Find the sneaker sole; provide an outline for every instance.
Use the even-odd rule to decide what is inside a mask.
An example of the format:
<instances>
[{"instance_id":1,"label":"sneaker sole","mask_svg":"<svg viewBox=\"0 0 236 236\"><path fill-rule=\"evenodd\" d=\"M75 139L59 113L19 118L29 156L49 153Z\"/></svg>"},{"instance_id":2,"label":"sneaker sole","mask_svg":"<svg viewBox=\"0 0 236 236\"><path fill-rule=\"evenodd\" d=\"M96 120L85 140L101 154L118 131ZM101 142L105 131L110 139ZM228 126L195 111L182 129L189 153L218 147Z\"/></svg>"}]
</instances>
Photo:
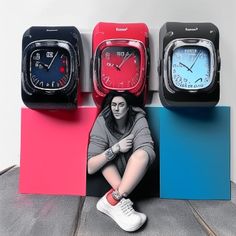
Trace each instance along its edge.
<instances>
[{"instance_id":1,"label":"sneaker sole","mask_svg":"<svg viewBox=\"0 0 236 236\"><path fill-rule=\"evenodd\" d=\"M141 223L141 224L137 226L133 227L130 227L126 226L128 227L124 226L126 227L119 225L119 224L113 217L109 212L109 211L106 210L102 201L98 201L97 206L96 204L97 210L98 210L104 214L108 216L116 222L118 226L124 230L124 231L131 232L138 230L143 224L142 220Z\"/></svg>"}]
</instances>

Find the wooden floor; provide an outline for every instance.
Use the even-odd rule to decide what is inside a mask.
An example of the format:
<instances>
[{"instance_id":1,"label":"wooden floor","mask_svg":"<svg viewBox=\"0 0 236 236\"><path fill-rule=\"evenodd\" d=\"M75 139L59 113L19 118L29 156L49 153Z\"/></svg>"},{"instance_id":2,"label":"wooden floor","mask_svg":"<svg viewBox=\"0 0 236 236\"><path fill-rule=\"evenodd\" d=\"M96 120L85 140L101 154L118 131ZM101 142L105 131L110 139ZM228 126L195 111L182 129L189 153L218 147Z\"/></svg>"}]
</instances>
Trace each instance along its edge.
<instances>
[{"instance_id":1,"label":"wooden floor","mask_svg":"<svg viewBox=\"0 0 236 236\"><path fill-rule=\"evenodd\" d=\"M134 233L127 233L120 229L111 219L97 211L95 206L98 198L93 197L63 196L18 194L18 188L19 168L11 168L4 172L0 172L0 236L85 236L96 236L117 235L129 235ZM153 198L136 202L136 208L148 215L148 222L134 235L157 236L182 236L187 235L191 236L212 235L227 236L236 235L236 185L232 184L232 201L198 201L176 200L168 200Z\"/></svg>"}]
</instances>

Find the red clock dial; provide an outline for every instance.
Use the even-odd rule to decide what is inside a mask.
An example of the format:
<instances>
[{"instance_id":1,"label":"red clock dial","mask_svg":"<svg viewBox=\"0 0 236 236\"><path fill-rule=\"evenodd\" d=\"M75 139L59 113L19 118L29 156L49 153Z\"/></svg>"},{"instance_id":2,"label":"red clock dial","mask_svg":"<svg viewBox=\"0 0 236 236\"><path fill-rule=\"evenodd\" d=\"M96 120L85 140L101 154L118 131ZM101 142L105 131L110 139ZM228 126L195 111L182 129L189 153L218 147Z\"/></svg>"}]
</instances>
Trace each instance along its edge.
<instances>
[{"instance_id":1,"label":"red clock dial","mask_svg":"<svg viewBox=\"0 0 236 236\"><path fill-rule=\"evenodd\" d=\"M138 48L128 46L124 47L116 46L107 47L101 51L101 67L100 76L102 85L108 89L120 90L118 89L126 90L134 88L139 82L140 74L140 54Z\"/></svg>"}]
</instances>

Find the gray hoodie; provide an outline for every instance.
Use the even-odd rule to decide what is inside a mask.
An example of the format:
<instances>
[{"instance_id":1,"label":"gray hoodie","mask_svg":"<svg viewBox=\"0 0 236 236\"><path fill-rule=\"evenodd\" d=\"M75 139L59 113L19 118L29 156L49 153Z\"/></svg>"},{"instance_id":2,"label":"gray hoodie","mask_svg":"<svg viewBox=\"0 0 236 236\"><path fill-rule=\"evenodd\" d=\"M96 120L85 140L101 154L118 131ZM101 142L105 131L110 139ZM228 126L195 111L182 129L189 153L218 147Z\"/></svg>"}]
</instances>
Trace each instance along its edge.
<instances>
[{"instance_id":1,"label":"gray hoodie","mask_svg":"<svg viewBox=\"0 0 236 236\"><path fill-rule=\"evenodd\" d=\"M141 108L137 107L132 107L133 110L137 112L133 123L129 130L125 134L121 136L110 132L106 125L104 118L101 112L98 116L90 133L90 140L88 150L88 159L100 154L110 147L111 147L120 140L132 133L134 136L133 143L133 147L126 153L119 153L113 161L116 164L117 168L121 175L123 175L127 162L132 153L138 149L142 149L148 153L149 159L149 165L153 162L156 156L153 147L153 142L147 121L145 117L145 112Z\"/></svg>"}]
</instances>

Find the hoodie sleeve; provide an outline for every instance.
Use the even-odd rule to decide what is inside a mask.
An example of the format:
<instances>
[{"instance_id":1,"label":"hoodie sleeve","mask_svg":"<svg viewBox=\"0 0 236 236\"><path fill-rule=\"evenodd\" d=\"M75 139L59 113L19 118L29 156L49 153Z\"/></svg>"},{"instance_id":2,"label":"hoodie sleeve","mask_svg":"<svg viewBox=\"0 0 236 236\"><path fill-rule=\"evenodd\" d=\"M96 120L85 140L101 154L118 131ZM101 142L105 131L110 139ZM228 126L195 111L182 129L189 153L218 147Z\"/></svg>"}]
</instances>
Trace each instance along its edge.
<instances>
[{"instance_id":1,"label":"hoodie sleeve","mask_svg":"<svg viewBox=\"0 0 236 236\"><path fill-rule=\"evenodd\" d=\"M138 119L133 129L132 133L134 134L133 147L133 151L135 151L141 148L142 149L147 152L150 161L148 162L152 163L154 160L156 156L154 150L154 144L147 121L145 117L141 117L143 118Z\"/></svg>"},{"instance_id":2,"label":"hoodie sleeve","mask_svg":"<svg viewBox=\"0 0 236 236\"><path fill-rule=\"evenodd\" d=\"M92 158L92 157L102 153L103 152L108 148L108 140L104 125L101 124L101 119L103 118L99 116L96 120L92 129L90 133L90 137L88 149L88 159Z\"/></svg>"}]
</instances>

